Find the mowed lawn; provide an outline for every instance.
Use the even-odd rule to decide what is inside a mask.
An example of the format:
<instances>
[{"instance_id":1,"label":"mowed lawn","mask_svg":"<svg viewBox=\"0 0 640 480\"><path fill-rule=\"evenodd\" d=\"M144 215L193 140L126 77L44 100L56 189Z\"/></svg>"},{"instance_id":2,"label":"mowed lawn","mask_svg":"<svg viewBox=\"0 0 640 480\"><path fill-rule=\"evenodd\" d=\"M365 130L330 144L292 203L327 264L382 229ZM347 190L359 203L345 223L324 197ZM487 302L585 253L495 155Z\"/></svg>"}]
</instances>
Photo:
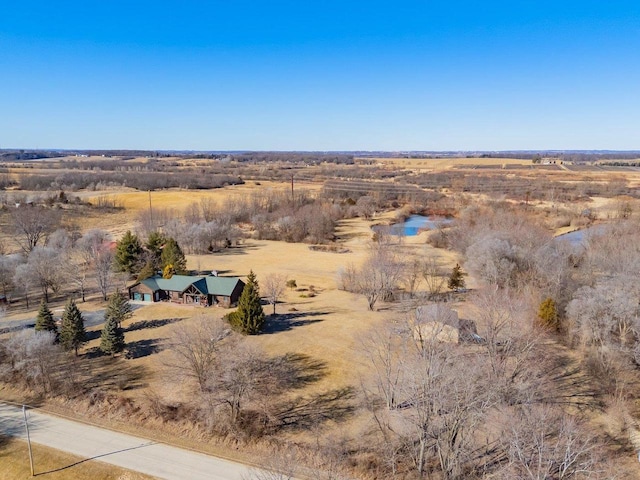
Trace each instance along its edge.
<instances>
[{"instance_id":1,"label":"mowed lawn","mask_svg":"<svg viewBox=\"0 0 640 480\"><path fill-rule=\"evenodd\" d=\"M191 255L187 256L189 268L201 270L217 270L221 275L245 277L253 269L259 281L269 275L278 274L289 280L296 280L297 289L286 289L276 308L277 316L271 316L273 306L263 305L267 316L267 332L257 336L246 337L246 341L257 345L273 356L289 353L304 354L325 365L325 375L321 381L308 386L309 392L358 385L368 369L362 354L362 339L368 331L389 322L404 321L406 315L383 303L376 304L376 311L369 311L365 297L337 289L339 271L349 264L360 265L368 254L371 242L370 222L353 218L342 223L337 232L346 240L340 244L348 249L347 253L318 252L310 250L308 245L275 241L247 240L241 245L213 255ZM199 315L221 318L231 310L217 307L205 308L158 303L137 308L132 318L123 324L125 328L135 326L125 334L129 345L142 345L141 355L128 361L133 365L144 366L149 375L149 388L170 397L175 394L174 386L169 385L161 373L174 325L197 321ZM455 264L455 257L449 252L434 249L425 243L425 234L403 240L403 244L391 246L405 257L435 254L440 256L444 265L449 268ZM87 347L98 346L97 339ZM154 327L145 329L145 321Z\"/></svg>"}]
</instances>

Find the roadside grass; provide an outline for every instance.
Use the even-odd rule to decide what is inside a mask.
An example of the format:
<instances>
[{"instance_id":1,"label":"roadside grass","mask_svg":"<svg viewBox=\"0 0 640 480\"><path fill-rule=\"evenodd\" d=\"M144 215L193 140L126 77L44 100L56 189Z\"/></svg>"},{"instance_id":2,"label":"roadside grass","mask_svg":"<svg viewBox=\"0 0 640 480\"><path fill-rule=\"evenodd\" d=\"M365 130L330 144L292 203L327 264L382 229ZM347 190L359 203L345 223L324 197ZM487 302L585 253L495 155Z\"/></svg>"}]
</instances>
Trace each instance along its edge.
<instances>
[{"instance_id":1,"label":"roadside grass","mask_svg":"<svg viewBox=\"0 0 640 480\"><path fill-rule=\"evenodd\" d=\"M35 471L36 477L51 480L149 480L153 477L130 471L95 460L84 459L67 453L32 443ZM27 443L23 441L0 436L0 480L19 480L31 478Z\"/></svg>"}]
</instances>

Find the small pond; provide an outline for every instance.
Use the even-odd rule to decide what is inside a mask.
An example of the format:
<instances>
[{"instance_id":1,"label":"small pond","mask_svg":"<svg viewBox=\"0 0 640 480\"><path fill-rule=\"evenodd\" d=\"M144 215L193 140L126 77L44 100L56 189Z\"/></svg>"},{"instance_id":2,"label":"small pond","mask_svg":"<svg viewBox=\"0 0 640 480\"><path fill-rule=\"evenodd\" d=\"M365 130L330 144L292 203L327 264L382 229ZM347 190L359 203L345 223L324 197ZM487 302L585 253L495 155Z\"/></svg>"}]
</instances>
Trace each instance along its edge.
<instances>
[{"instance_id":1,"label":"small pond","mask_svg":"<svg viewBox=\"0 0 640 480\"><path fill-rule=\"evenodd\" d=\"M437 228L442 225L449 226L453 221L453 219L439 217L416 215L411 215L407 220L401 223L394 224L388 227L379 225L372 227L374 231L379 231L388 228L389 234L394 235L414 236L423 230L431 230Z\"/></svg>"},{"instance_id":2,"label":"small pond","mask_svg":"<svg viewBox=\"0 0 640 480\"><path fill-rule=\"evenodd\" d=\"M580 230L576 230L568 233L557 236L556 239L565 240L575 246L584 245L590 236L604 233L607 225L596 225L594 226L588 227Z\"/></svg>"}]
</instances>

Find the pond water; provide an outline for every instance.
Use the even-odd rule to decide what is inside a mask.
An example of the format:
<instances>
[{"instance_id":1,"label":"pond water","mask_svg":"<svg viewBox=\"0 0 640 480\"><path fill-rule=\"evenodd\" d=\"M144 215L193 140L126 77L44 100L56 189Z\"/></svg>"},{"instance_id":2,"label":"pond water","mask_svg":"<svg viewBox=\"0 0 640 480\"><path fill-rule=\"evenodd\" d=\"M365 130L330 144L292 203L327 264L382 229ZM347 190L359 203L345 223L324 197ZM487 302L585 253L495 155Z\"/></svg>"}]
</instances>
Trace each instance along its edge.
<instances>
[{"instance_id":1,"label":"pond water","mask_svg":"<svg viewBox=\"0 0 640 480\"><path fill-rule=\"evenodd\" d=\"M436 217L430 217L419 215L411 215L407 220L401 223L394 224L389 227L389 234L394 235L414 236L423 230L431 230L436 228L441 225L449 225L454 221L451 219ZM386 227L379 225L374 227L373 226L374 231L380 231Z\"/></svg>"},{"instance_id":2,"label":"pond water","mask_svg":"<svg viewBox=\"0 0 640 480\"><path fill-rule=\"evenodd\" d=\"M606 230L606 225L597 225L579 230L577 230L564 234L557 236L556 239L568 241L570 243L575 246L585 245L588 239L592 235L597 235L602 233Z\"/></svg>"}]
</instances>

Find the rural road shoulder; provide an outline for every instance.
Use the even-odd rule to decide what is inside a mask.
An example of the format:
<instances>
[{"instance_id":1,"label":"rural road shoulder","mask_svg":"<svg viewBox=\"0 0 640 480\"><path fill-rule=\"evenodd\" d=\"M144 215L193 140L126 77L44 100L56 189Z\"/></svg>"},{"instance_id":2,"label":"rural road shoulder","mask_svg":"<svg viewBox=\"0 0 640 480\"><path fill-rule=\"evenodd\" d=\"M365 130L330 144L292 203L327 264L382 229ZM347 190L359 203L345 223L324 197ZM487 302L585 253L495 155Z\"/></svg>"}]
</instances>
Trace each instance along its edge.
<instances>
[{"instance_id":1,"label":"rural road shoulder","mask_svg":"<svg viewBox=\"0 0 640 480\"><path fill-rule=\"evenodd\" d=\"M175 480L189 479L194 480L240 480L247 477L252 469L244 465L140 438L92 426L31 410L27 411L32 442L76 455L86 459L93 459L156 477L160 479ZM22 408L0 403L0 433L26 440ZM35 473L45 473L38 471L38 459L35 455Z\"/></svg>"}]
</instances>

